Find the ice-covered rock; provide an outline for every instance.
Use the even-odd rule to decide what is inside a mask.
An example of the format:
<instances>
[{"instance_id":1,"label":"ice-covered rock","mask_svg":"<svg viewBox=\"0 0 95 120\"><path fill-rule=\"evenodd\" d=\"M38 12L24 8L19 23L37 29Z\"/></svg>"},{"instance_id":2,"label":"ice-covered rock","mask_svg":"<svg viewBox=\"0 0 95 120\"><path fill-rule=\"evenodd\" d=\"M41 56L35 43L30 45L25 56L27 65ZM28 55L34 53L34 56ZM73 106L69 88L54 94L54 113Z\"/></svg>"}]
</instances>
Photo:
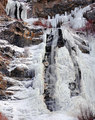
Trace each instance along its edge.
<instances>
[{"instance_id":1,"label":"ice-covered rock","mask_svg":"<svg viewBox=\"0 0 95 120\"><path fill-rule=\"evenodd\" d=\"M8 0L8 2L6 6L6 11L7 15L13 18L20 19L24 20L25 19L27 18L27 8L24 3L18 2L19 1Z\"/></svg>"}]
</instances>

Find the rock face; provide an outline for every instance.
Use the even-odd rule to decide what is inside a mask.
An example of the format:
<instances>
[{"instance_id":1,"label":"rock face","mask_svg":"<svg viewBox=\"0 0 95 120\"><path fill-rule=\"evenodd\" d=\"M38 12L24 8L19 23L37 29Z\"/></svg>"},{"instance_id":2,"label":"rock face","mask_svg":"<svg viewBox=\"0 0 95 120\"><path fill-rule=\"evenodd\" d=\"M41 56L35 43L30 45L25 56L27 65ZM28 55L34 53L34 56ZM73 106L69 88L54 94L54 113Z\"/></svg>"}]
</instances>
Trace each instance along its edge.
<instances>
[{"instance_id":1,"label":"rock face","mask_svg":"<svg viewBox=\"0 0 95 120\"><path fill-rule=\"evenodd\" d=\"M46 0L36 1L36 3L34 0L33 5L33 14L34 16L47 18L48 14L50 16L55 16L57 14L64 14L65 12L69 12L75 8L75 7L82 6L83 7L91 3L93 3L93 1L91 0L84 0L86 1L78 0L79 1L73 0L56 0L50 1L52 0L48 1Z\"/></svg>"},{"instance_id":2,"label":"rock face","mask_svg":"<svg viewBox=\"0 0 95 120\"><path fill-rule=\"evenodd\" d=\"M95 4L94 2L91 6L90 4L91 9L92 10L90 10L85 13L84 12L84 17L89 21L93 21L91 22L95 23Z\"/></svg>"},{"instance_id":3,"label":"rock face","mask_svg":"<svg viewBox=\"0 0 95 120\"><path fill-rule=\"evenodd\" d=\"M7 0L0 0L0 16L5 15L6 15L5 8L6 8Z\"/></svg>"},{"instance_id":4,"label":"rock face","mask_svg":"<svg viewBox=\"0 0 95 120\"><path fill-rule=\"evenodd\" d=\"M41 29L28 29L30 28L26 27L27 25L27 24L21 21L21 22L18 21L12 22L11 18L2 16L0 19L0 26L1 24L0 31L0 65L0 99L6 99L10 97L10 96L14 94L14 92L7 89L10 87L15 86L15 82L9 80L11 78L16 78L20 80L25 79L30 80L35 77L35 71L32 67L28 68L26 64L26 67L18 66L17 67L18 63L15 65L14 64L10 67L12 67L12 70L9 70L9 66L12 61L14 61L14 59L21 60L20 64L21 62L22 64L24 60L27 61L27 57L29 56L28 49L25 49L24 51L24 47L33 45L37 45L41 43L43 41L41 37L42 34L43 36L43 33ZM21 49L22 53L15 49L12 45L13 45L18 48L16 49ZM32 81L28 86L26 87L32 86ZM9 77L9 79L7 80L6 78Z\"/></svg>"},{"instance_id":5,"label":"rock face","mask_svg":"<svg viewBox=\"0 0 95 120\"><path fill-rule=\"evenodd\" d=\"M7 67L9 64L10 63L8 58L4 55L1 53L3 55L0 55L0 99L4 98L1 96L5 96L5 92L7 87L7 81L2 78L7 75L8 75L8 72Z\"/></svg>"},{"instance_id":6,"label":"rock face","mask_svg":"<svg viewBox=\"0 0 95 120\"><path fill-rule=\"evenodd\" d=\"M0 73L0 90L5 90L7 88L7 81L5 81L3 80L3 76L2 73ZM2 94L0 94L1 96ZM3 93L1 92L1 93Z\"/></svg>"},{"instance_id":7,"label":"rock face","mask_svg":"<svg viewBox=\"0 0 95 120\"><path fill-rule=\"evenodd\" d=\"M5 9L8 1L8 0L0 0L0 2L3 6Z\"/></svg>"},{"instance_id":8,"label":"rock face","mask_svg":"<svg viewBox=\"0 0 95 120\"><path fill-rule=\"evenodd\" d=\"M33 43L34 44L38 44L42 42L42 39L40 38L36 39L34 38L40 36L40 32L33 32L33 30L31 30L28 28L23 25L25 24L21 24L23 23L16 21L18 22L15 22L6 26L8 28L0 32L0 39L4 39L8 41L10 43L19 46L17 47L22 47L31 45Z\"/></svg>"}]
</instances>

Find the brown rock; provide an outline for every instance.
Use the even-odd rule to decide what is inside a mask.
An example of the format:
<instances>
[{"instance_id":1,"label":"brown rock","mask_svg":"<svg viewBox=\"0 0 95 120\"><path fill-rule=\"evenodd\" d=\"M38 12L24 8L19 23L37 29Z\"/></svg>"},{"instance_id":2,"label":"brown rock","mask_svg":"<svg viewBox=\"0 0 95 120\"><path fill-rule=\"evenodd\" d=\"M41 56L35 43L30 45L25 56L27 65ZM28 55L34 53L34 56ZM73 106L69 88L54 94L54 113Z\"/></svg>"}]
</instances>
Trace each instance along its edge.
<instances>
[{"instance_id":1,"label":"brown rock","mask_svg":"<svg viewBox=\"0 0 95 120\"><path fill-rule=\"evenodd\" d=\"M0 0L0 2L3 6L5 9L8 1L8 0Z\"/></svg>"},{"instance_id":2,"label":"brown rock","mask_svg":"<svg viewBox=\"0 0 95 120\"><path fill-rule=\"evenodd\" d=\"M4 74L0 73L0 89L2 90L6 90L7 86L7 81L3 80L3 75Z\"/></svg>"},{"instance_id":3,"label":"brown rock","mask_svg":"<svg viewBox=\"0 0 95 120\"><path fill-rule=\"evenodd\" d=\"M69 12L75 8L76 7L82 6L83 7L87 5L92 3L94 1L90 0L48 0L50 1L46 0L41 0L38 2L33 2L33 15L39 17L47 18L49 14L49 16L55 16L57 14L64 14L65 12Z\"/></svg>"},{"instance_id":4,"label":"brown rock","mask_svg":"<svg viewBox=\"0 0 95 120\"><path fill-rule=\"evenodd\" d=\"M27 78L33 78L35 75L35 71L33 70L28 70L27 68L21 67L23 68L19 67L16 67L15 69L11 71L10 75L11 77L15 77L24 78L22 77Z\"/></svg>"},{"instance_id":5,"label":"brown rock","mask_svg":"<svg viewBox=\"0 0 95 120\"><path fill-rule=\"evenodd\" d=\"M28 46L32 44L32 40L37 34L33 32L31 31L33 30L31 30L24 25L23 23L17 21L7 26L8 29L6 29L2 31L1 31L0 35L0 39L4 39L9 41L8 42L17 46L21 47ZM42 41L39 41L40 44Z\"/></svg>"},{"instance_id":6,"label":"brown rock","mask_svg":"<svg viewBox=\"0 0 95 120\"><path fill-rule=\"evenodd\" d=\"M3 5L0 3L0 16L6 15L6 13Z\"/></svg>"},{"instance_id":7,"label":"brown rock","mask_svg":"<svg viewBox=\"0 0 95 120\"><path fill-rule=\"evenodd\" d=\"M12 91L6 91L5 94L8 95L13 95L15 93Z\"/></svg>"},{"instance_id":8,"label":"brown rock","mask_svg":"<svg viewBox=\"0 0 95 120\"><path fill-rule=\"evenodd\" d=\"M0 0L0 16L5 15L6 15L5 8L6 8L7 0Z\"/></svg>"},{"instance_id":9,"label":"brown rock","mask_svg":"<svg viewBox=\"0 0 95 120\"><path fill-rule=\"evenodd\" d=\"M15 68L15 69L11 71L11 77L25 77L25 74L27 69L18 67Z\"/></svg>"},{"instance_id":10,"label":"brown rock","mask_svg":"<svg viewBox=\"0 0 95 120\"><path fill-rule=\"evenodd\" d=\"M0 56L0 71L4 74L8 75L8 72L7 67L9 64L10 63L8 59L4 56L3 55L2 53Z\"/></svg>"}]
</instances>

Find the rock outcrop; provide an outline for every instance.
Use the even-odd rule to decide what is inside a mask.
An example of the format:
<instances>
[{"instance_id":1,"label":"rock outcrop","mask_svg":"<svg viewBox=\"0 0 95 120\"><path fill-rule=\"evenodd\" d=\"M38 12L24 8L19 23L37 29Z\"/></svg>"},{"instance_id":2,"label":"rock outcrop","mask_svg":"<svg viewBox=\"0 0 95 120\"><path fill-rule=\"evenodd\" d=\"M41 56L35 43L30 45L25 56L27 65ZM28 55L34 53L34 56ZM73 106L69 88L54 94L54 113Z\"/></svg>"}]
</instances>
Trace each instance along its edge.
<instances>
[{"instance_id":1,"label":"rock outcrop","mask_svg":"<svg viewBox=\"0 0 95 120\"><path fill-rule=\"evenodd\" d=\"M6 7L6 5L8 1L6 0L0 0L0 16L5 15L6 15L5 9Z\"/></svg>"},{"instance_id":2,"label":"rock outcrop","mask_svg":"<svg viewBox=\"0 0 95 120\"><path fill-rule=\"evenodd\" d=\"M6 26L7 28L8 29L4 29L4 30L0 32L0 39L2 39L6 40L10 43L19 46L17 47L21 47L28 46L32 44L38 44L42 42L42 40L40 36L42 34L44 34L40 31L36 32L28 28L21 22L16 21L16 22L10 24Z\"/></svg>"},{"instance_id":3,"label":"rock outcrop","mask_svg":"<svg viewBox=\"0 0 95 120\"><path fill-rule=\"evenodd\" d=\"M95 3L91 5L90 4L91 9L87 11L86 10L86 14L85 12L83 16L89 21L95 23Z\"/></svg>"},{"instance_id":4,"label":"rock outcrop","mask_svg":"<svg viewBox=\"0 0 95 120\"><path fill-rule=\"evenodd\" d=\"M8 0L0 0L0 2L3 6L5 9L8 1Z\"/></svg>"},{"instance_id":5,"label":"rock outcrop","mask_svg":"<svg viewBox=\"0 0 95 120\"><path fill-rule=\"evenodd\" d=\"M35 1L31 4L33 4L33 15L38 17L47 18L48 16L52 16L51 17L56 15L57 14L64 14L65 12L69 12L75 8L75 7L79 7L79 6L83 7L89 4L93 3L93 1L91 0L84 0L86 1L82 0L84 1L80 0L76 1L77 0L52 0L54 1L48 0L50 1L44 0L39 0L41 1L36 1L35 3Z\"/></svg>"}]
</instances>

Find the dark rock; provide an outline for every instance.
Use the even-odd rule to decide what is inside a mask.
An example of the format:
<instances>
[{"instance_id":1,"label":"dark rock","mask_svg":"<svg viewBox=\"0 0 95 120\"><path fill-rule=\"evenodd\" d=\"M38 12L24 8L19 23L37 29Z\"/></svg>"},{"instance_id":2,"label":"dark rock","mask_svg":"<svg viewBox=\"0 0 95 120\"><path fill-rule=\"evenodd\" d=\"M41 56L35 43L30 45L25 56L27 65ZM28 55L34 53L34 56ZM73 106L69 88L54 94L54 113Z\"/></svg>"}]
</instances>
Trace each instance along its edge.
<instances>
[{"instance_id":1,"label":"dark rock","mask_svg":"<svg viewBox=\"0 0 95 120\"><path fill-rule=\"evenodd\" d=\"M7 88L13 86L14 86L13 82L7 81Z\"/></svg>"},{"instance_id":2,"label":"dark rock","mask_svg":"<svg viewBox=\"0 0 95 120\"><path fill-rule=\"evenodd\" d=\"M25 77L25 74L27 70L26 68L22 68L16 67L15 69L11 71L11 75L9 76L14 77Z\"/></svg>"},{"instance_id":3,"label":"dark rock","mask_svg":"<svg viewBox=\"0 0 95 120\"><path fill-rule=\"evenodd\" d=\"M67 40L63 39L62 30L60 29L58 29L58 34L59 36L57 45L59 48L64 46L66 42L66 41Z\"/></svg>"},{"instance_id":4,"label":"dark rock","mask_svg":"<svg viewBox=\"0 0 95 120\"><path fill-rule=\"evenodd\" d=\"M84 53L89 54L90 52L90 50L85 48L86 47L83 47L79 46L79 48L83 54Z\"/></svg>"},{"instance_id":5,"label":"dark rock","mask_svg":"<svg viewBox=\"0 0 95 120\"><path fill-rule=\"evenodd\" d=\"M4 50L6 52L10 52L11 48L10 50L10 47L5 47Z\"/></svg>"},{"instance_id":6,"label":"dark rock","mask_svg":"<svg viewBox=\"0 0 95 120\"><path fill-rule=\"evenodd\" d=\"M3 74L8 75L9 73L7 69L7 65L9 64L7 60L6 61L5 63L4 60L5 59L0 59L0 70Z\"/></svg>"},{"instance_id":7,"label":"dark rock","mask_svg":"<svg viewBox=\"0 0 95 120\"><path fill-rule=\"evenodd\" d=\"M10 76L11 77L15 77L24 78L22 77L27 78L31 78L35 77L35 71L33 70L28 70L27 68L23 68L17 67L15 69L11 71Z\"/></svg>"},{"instance_id":8,"label":"dark rock","mask_svg":"<svg viewBox=\"0 0 95 120\"><path fill-rule=\"evenodd\" d=\"M25 77L27 78L31 78L35 77L35 70L28 70L26 73Z\"/></svg>"},{"instance_id":9,"label":"dark rock","mask_svg":"<svg viewBox=\"0 0 95 120\"><path fill-rule=\"evenodd\" d=\"M5 9L6 7L6 5L8 1L6 0L0 0L0 16L5 15L6 15Z\"/></svg>"},{"instance_id":10,"label":"dark rock","mask_svg":"<svg viewBox=\"0 0 95 120\"><path fill-rule=\"evenodd\" d=\"M85 12L83 15L88 21L93 21L91 22L95 23L95 3L94 3L90 5L91 9ZM94 0L94 2L95 2L95 1Z\"/></svg>"},{"instance_id":11,"label":"dark rock","mask_svg":"<svg viewBox=\"0 0 95 120\"><path fill-rule=\"evenodd\" d=\"M64 14L66 12L71 12L72 9L73 11L75 7L80 7L78 6L85 7L87 5L92 3L94 1L90 0L48 0L50 1L46 0L42 0L39 2L33 2L33 15L39 17L47 18L49 14L50 17L51 15L51 17L56 15L57 14Z\"/></svg>"},{"instance_id":12,"label":"dark rock","mask_svg":"<svg viewBox=\"0 0 95 120\"><path fill-rule=\"evenodd\" d=\"M8 0L0 0L0 3L4 6L2 7L6 8L6 3L7 5Z\"/></svg>"},{"instance_id":13,"label":"dark rock","mask_svg":"<svg viewBox=\"0 0 95 120\"><path fill-rule=\"evenodd\" d=\"M73 90L72 91L76 89L76 83L72 82L73 83L69 83L69 89Z\"/></svg>"},{"instance_id":14,"label":"dark rock","mask_svg":"<svg viewBox=\"0 0 95 120\"><path fill-rule=\"evenodd\" d=\"M43 39L39 38L35 38L33 39L32 40L32 45L37 45L41 43L42 41L43 43Z\"/></svg>"},{"instance_id":15,"label":"dark rock","mask_svg":"<svg viewBox=\"0 0 95 120\"><path fill-rule=\"evenodd\" d=\"M6 94L5 93L7 86L7 81L3 79L4 76L1 72L0 75L0 99L4 99L3 98Z\"/></svg>"},{"instance_id":16,"label":"dark rock","mask_svg":"<svg viewBox=\"0 0 95 120\"><path fill-rule=\"evenodd\" d=\"M34 46L36 44L38 44L42 42L42 39L39 38L39 36L43 34L44 33L38 32L40 33L34 33L28 28L23 25L23 23L16 21L18 22L15 22L7 26L8 29L3 30L5 31L0 32L0 39L4 39L8 41L8 42L17 46L20 47L28 46L32 44L33 42ZM38 36L39 39L35 39L35 37L37 37Z\"/></svg>"},{"instance_id":17,"label":"dark rock","mask_svg":"<svg viewBox=\"0 0 95 120\"><path fill-rule=\"evenodd\" d=\"M8 29L6 29L0 33L0 38L3 39L8 40L9 43L16 45L20 47L26 46L32 43L32 41L31 40L27 40L26 36L24 36L26 31L28 31L30 34L30 31L28 30L29 29L24 26L23 25L23 24L19 22L15 22L7 26Z\"/></svg>"}]
</instances>

